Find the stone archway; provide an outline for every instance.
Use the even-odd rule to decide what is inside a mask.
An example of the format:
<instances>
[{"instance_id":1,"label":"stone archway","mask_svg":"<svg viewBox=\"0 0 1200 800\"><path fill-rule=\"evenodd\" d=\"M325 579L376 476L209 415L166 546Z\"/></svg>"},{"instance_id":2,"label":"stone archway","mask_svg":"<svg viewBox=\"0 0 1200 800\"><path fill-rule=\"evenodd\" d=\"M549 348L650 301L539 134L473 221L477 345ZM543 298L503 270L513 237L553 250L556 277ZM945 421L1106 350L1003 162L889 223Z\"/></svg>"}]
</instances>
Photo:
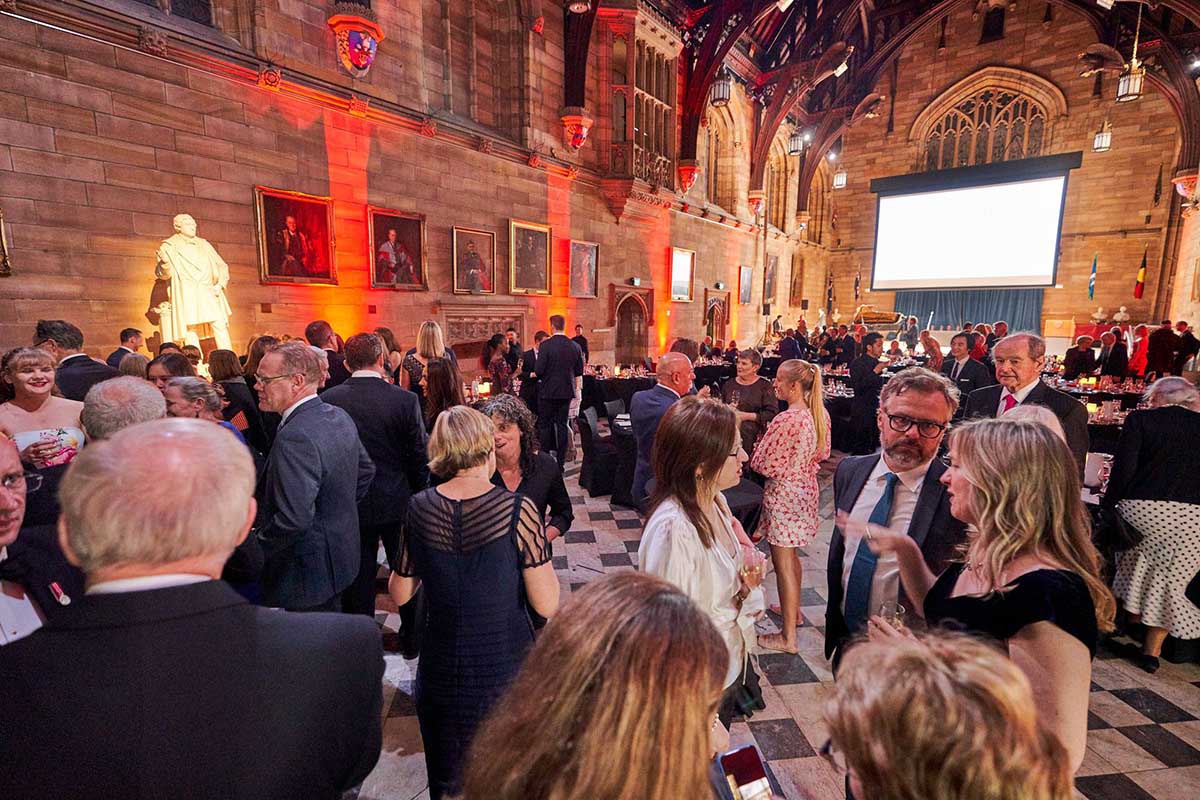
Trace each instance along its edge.
<instances>
[{"instance_id":1,"label":"stone archway","mask_svg":"<svg viewBox=\"0 0 1200 800\"><path fill-rule=\"evenodd\" d=\"M626 295L618 304L616 309L615 344L615 365L630 365L642 363L649 354L647 342L648 332L648 313L639 296L631 293Z\"/></svg>"}]
</instances>

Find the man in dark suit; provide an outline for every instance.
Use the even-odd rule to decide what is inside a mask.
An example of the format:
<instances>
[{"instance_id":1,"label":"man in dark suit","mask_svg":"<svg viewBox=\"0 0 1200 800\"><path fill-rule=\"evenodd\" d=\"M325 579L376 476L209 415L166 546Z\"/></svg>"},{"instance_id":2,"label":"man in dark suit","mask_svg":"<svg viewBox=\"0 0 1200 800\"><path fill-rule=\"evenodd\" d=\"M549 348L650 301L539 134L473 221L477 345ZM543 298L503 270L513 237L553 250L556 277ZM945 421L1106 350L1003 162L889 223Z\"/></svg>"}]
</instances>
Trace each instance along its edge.
<instances>
[{"instance_id":1,"label":"man in dark suit","mask_svg":"<svg viewBox=\"0 0 1200 800\"><path fill-rule=\"evenodd\" d=\"M584 329L582 325L577 324L575 327L575 335L571 340L580 347L586 365L590 359L589 343L586 337L583 335Z\"/></svg>"},{"instance_id":2,"label":"man in dark suit","mask_svg":"<svg viewBox=\"0 0 1200 800\"><path fill-rule=\"evenodd\" d=\"M985 342L989 353L993 351L997 342L1008 335L1008 326L1007 322L1001 320L995 322L990 333L988 333Z\"/></svg>"},{"instance_id":3,"label":"man in dark suit","mask_svg":"<svg viewBox=\"0 0 1200 800\"><path fill-rule=\"evenodd\" d=\"M897 374L884 386L876 419L882 438L882 454L844 458L834 475L834 506L856 523L869 522L902 531L917 542L928 566L937 574L944 568L965 536L963 524L952 517L946 489L939 480L946 467L936 456L957 404L957 392L946 378L923 368L910 368ZM833 529L827 566L829 593L826 615L825 654L837 667L847 638L864 633L866 622L885 603L898 601L912 615L916 604L903 594L899 579L899 566L894 553L876 556L858 534L844 531L840 524Z\"/></svg>"},{"instance_id":4,"label":"man in dark suit","mask_svg":"<svg viewBox=\"0 0 1200 800\"><path fill-rule=\"evenodd\" d=\"M543 341L550 336L545 331L539 330L534 334L534 346L522 354L519 377L521 382L519 395L531 411L536 412L538 408L538 378L535 371L538 352Z\"/></svg>"},{"instance_id":5,"label":"man in dark suit","mask_svg":"<svg viewBox=\"0 0 1200 800\"><path fill-rule=\"evenodd\" d=\"M845 325L841 325L838 329L838 335L835 347L835 366L844 366L848 367L858 356L857 349L859 345L858 341Z\"/></svg>"},{"instance_id":6,"label":"man in dark suit","mask_svg":"<svg viewBox=\"0 0 1200 800\"><path fill-rule=\"evenodd\" d=\"M1128 369L1128 352L1123 337L1119 329L1113 329L1117 332L1108 331L1101 335L1101 347L1097 360L1101 376L1112 376L1119 380L1124 378Z\"/></svg>"},{"instance_id":7,"label":"man in dark suit","mask_svg":"<svg viewBox=\"0 0 1200 800\"><path fill-rule=\"evenodd\" d=\"M580 348L565 335L565 319L560 315L551 315L550 320L551 334L539 347L534 371L538 378L538 395L537 424L542 450L554 453L560 467L564 465L571 434L568 424L568 414L571 402L576 396L576 378L583 375L583 356Z\"/></svg>"},{"instance_id":8,"label":"man in dark suit","mask_svg":"<svg viewBox=\"0 0 1200 800\"><path fill-rule=\"evenodd\" d=\"M958 333L951 338L951 358L944 361L941 372L958 388L960 397L964 398L976 389L994 384L991 372L982 363L970 357L970 353L973 347L975 334ZM965 411L965 404L956 411L955 420L960 419Z\"/></svg>"},{"instance_id":9,"label":"man in dark suit","mask_svg":"<svg viewBox=\"0 0 1200 800\"><path fill-rule=\"evenodd\" d=\"M120 362L125 356L138 351L144 343L144 337L138 329L127 328L120 331L120 346L107 356L106 363L114 369L119 369Z\"/></svg>"},{"instance_id":10,"label":"man in dark suit","mask_svg":"<svg viewBox=\"0 0 1200 800\"><path fill-rule=\"evenodd\" d=\"M345 364L345 358L338 350L338 339L329 323L323 320L316 320L306 325L305 336L309 343L326 351L329 376L325 381L323 389L328 389L339 385L350 377Z\"/></svg>"},{"instance_id":11,"label":"man in dark suit","mask_svg":"<svg viewBox=\"0 0 1200 800\"><path fill-rule=\"evenodd\" d=\"M288 342L267 353L257 369L261 408L282 417L260 486L258 537L265 555L262 583L264 604L292 610L340 611L340 595L358 576L360 564L360 541L357 505L367 494L376 470L361 442L353 419L342 409L324 402L315 394L322 370L317 355L304 343Z\"/></svg>"},{"instance_id":12,"label":"man in dark suit","mask_svg":"<svg viewBox=\"0 0 1200 800\"><path fill-rule=\"evenodd\" d=\"M404 522L410 497L425 488L429 481L427 439L417 395L384 381L386 348L379 335L360 332L345 343L346 363L352 376L341 385L325 392L320 399L346 411L354 421L361 441L375 466L375 476L366 497L358 505L361 559L357 578L342 595L343 611L373 616L375 609L375 581L378 570L378 547L382 540L389 564L396 562L400 530Z\"/></svg>"},{"instance_id":13,"label":"man in dark suit","mask_svg":"<svg viewBox=\"0 0 1200 800\"><path fill-rule=\"evenodd\" d=\"M56 530L53 524L23 527L27 497L39 490L43 478L37 474L26 475L14 442L0 436L0 596L0 648L35 632L47 621L54 622L73 600L83 596L83 575L66 561L59 547Z\"/></svg>"},{"instance_id":14,"label":"man in dark suit","mask_svg":"<svg viewBox=\"0 0 1200 800\"><path fill-rule=\"evenodd\" d=\"M63 320L38 320L32 345L52 353L57 364L55 381L62 395L68 399L82 402L88 391L94 384L120 375L117 370L86 355L83 351L83 334L77 326Z\"/></svg>"},{"instance_id":15,"label":"man in dark suit","mask_svg":"<svg viewBox=\"0 0 1200 800\"><path fill-rule=\"evenodd\" d=\"M884 384L882 374L889 362L880 360L883 350L883 336L876 331L863 336L864 353L850 364L850 385L854 392L851 404L851 418L855 442L853 452L858 455L873 452L879 443L879 430L876 423L880 394Z\"/></svg>"},{"instance_id":16,"label":"man in dark suit","mask_svg":"<svg viewBox=\"0 0 1200 800\"><path fill-rule=\"evenodd\" d=\"M378 632L373 621L342 615L300 615L252 606L217 578L232 549L246 536L254 517L254 469L248 450L220 427L204 420L168 419L136 425L80 452L63 484L59 542L67 558L87 574L87 588L41 630L3 649L0 666L0 715L8 732L0 771L0 796L9 797L137 798L170 795L267 798L334 797L360 783L377 762L381 746L381 683L384 666ZM135 503L128 503L130 485L145 487Z\"/></svg>"},{"instance_id":17,"label":"man in dark suit","mask_svg":"<svg viewBox=\"0 0 1200 800\"><path fill-rule=\"evenodd\" d=\"M996 376L999 385L976 389L967 399L966 418L993 418L999 416L1020 404L1033 404L1046 406L1057 416L1065 432L1068 445L1075 457L1080 474L1083 470L1089 444L1086 408L1078 400L1041 382L1041 373L1045 359L1045 341L1033 333L1016 333L998 342L995 352Z\"/></svg>"},{"instance_id":18,"label":"man in dark suit","mask_svg":"<svg viewBox=\"0 0 1200 800\"><path fill-rule=\"evenodd\" d=\"M1200 352L1200 340L1197 339L1188 322L1182 320L1177 322L1175 327L1179 338L1172 375L1181 376L1186 363Z\"/></svg>"},{"instance_id":19,"label":"man in dark suit","mask_svg":"<svg viewBox=\"0 0 1200 800\"><path fill-rule=\"evenodd\" d=\"M661 357L657 366L657 383L654 387L634 393L631 399L630 416L637 447L637 456L631 492L634 502L641 503L646 497L645 487L652 475L651 457L654 440L659 422L670 406L692 390L695 374L690 359L682 353L670 352Z\"/></svg>"},{"instance_id":20,"label":"man in dark suit","mask_svg":"<svg viewBox=\"0 0 1200 800\"><path fill-rule=\"evenodd\" d=\"M520 343L516 329L511 327L506 330L505 334L508 345L508 350L504 357L509 366L512 373L517 374L519 367L519 360L522 352Z\"/></svg>"},{"instance_id":21,"label":"man in dark suit","mask_svg":"<svg viewBox=\"0 0 1200 800\"><path fill-rule=\"evenodd\" d=\"M1062 377L1068 381L1077 380L1079 377L1089 375L1097 369L1097 360L1091 346L1094 340L1091 336L1084 335L1076 338L1074 347L1070 348L1064 355Z\"/></svg>"},{"instance_id":22,"label":"man in dark suit","mask_svg":"<svg viewBox=\"0 0 1200 800\"><path fill-rule=\"evenodd\" d=\"M782 360L796 359L801 358L801 349L792 329L787 329L777 345L778 356Z\"/></svg>"},{"instance_id":23,"label":"man in dark suit","mask_svg":"<svg viewBox=\"0 0 1200 800\"><path fill-rule=\"evenodd\" d=\"M1175 358L1180 346L1180 341L1171 326L1171 320L1163 320L1159 328L1151 332L1148 339L1146 375L1148 382L1152 377L1162 377L1171 374L1174 367Z\"/></svg>"}]
</instances>

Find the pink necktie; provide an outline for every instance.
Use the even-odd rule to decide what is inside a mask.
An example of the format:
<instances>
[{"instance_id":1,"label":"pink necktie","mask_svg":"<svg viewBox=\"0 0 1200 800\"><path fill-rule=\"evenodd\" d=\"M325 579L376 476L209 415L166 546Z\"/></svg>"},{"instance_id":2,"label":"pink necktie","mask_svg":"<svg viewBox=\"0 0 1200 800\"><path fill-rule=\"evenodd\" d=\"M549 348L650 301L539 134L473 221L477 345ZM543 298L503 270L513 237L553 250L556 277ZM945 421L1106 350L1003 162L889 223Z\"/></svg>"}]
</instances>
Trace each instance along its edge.
<instances>
[{"instance_id":1,"label":"pink necktie","mask_svg":"<svg viewBox=\"0 0 1200 800\"><path fill-rule=\"evenodd\" d=\"M1011 394L1007 394L1004 399L1004 405L1002 413L1006 413L1014 408L1018 404L1016 398Z\"/></svg>"}]
</instances>

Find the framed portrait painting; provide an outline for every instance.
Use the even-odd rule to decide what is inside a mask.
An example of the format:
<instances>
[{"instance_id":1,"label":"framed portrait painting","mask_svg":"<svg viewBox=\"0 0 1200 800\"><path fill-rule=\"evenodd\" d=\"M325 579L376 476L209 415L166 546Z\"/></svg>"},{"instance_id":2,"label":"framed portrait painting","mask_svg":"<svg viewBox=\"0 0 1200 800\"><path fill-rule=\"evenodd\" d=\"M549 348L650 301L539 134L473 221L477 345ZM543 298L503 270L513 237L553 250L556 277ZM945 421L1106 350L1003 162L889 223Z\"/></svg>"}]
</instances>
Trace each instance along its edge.
<instances>
[{"instance_id":1,"label":"framed portrait painting","mask_svg":"<svg viewBox=\"0 0 1200 800\"><path fill-rule=\"evenodd\" d=\"M427 288L425 257L425 219L424 215L368 206L367 213L369 245L371 256L371 288L413 290L423 290Z\"/></svg>"},{"instance_id":2,"label":"framed portrait painting","mask_svg":"<svg viewBox=\"0 0 1200 800\"><path fill-rule=\"evenodd\" d=\"M509 224L510 270L510 292L514 294L547 295L551 293L550 276L551 272L551 226L512 219Z\"/></svg>"},{"instance_id":3,"label":"framed portrait painting","mask_svg":"<svg viewBox=\"0 0 1200 800\"><path fill-rule=\"evenodd\" d=\"M679 248L671 248L671 301L688 302L693 301L693 289L695 265L695 251Z\"/></svg>"},{"instance_id":4,"label":"framed portrait painting","mask_svg":"<svg viewBox=\"0 0 1200 800\"><path fill-rule=\"evenodd\" d=\"M268 284L301 284L338 285L334 259L334 231L332 202L330 198L256 186L255 194L261 282Z\"/></svg>"},{"instance_id":5,"label":"framed portrait painting","mask_svg":"<svg viewBox=\"0 0 1200 800\"><path fill-rule=\"evenodd\" d=\"M738 303L741 305L749 305L751 301L753 274L753 266L743 265L739 267L739 280Z\"/></svg>"},{"instance_id":6,"label":"framed portrait painting","mask_svg":"<svg viewBox=\"0 0 1200 800\"><path fill-rule=\"evenodd\" d=\"M803 287L804 277L804 267L803 260L798 253L793 255L789 291L789 305L796 306L800 306L803 300L804 291Z\"/></svg>"},{"instance_id":7,"label":"framed portrait painting","mask_svg":"<svg viewBox=\"0 0 1200 800\"><path fill-rule=\"evenodd\" d=\"M570 240L569 289L570 296L576 298L596 298L597 294L598 244L586 241Z\"/></svg>"},{"instance_id":8,"label":"framed portrait painting","mask_svg":"<svg viewBox=\"0 0 1200 800\"><path fill-rule=\"evenodd\" d=\"M452 230L453 265L453 292L457 294L494 294L496 281L496 257L495 234L491 231L454 226Z\"/></svg>"},{"instance_id":9,"label":"framed portrait painting","mask_svg":"<svg viewBox=\"0 0 1200 800\"><path fill-rule=\"evenodd\" d=\"M778 266L778 256L768 256L764 279L764 292L763 303L774 303L776 296L776 285Z\"/></svg>"}]
</instances>

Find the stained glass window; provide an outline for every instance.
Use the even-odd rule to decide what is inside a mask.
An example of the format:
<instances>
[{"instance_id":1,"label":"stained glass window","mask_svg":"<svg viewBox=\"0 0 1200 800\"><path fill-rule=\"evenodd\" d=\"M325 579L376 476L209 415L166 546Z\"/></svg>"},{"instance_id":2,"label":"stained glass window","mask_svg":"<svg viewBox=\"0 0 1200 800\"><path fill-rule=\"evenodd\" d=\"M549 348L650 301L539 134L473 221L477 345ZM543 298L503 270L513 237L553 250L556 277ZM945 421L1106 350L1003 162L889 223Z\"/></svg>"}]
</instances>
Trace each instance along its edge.
<instances>
[{"instance_id":1,"label":"stained glass window","mask_svg":"<svg viewBox=\"0 0 1200 800\"><path fill-rule=\"evenodd\" d=\"M957 104L930 130L925 139L924 158L925 169L943 169L1038 156L1042 154L1047 132L1047 111L1032 98L1006 89L984 89Z\"/></svg>"}]
</instances>

